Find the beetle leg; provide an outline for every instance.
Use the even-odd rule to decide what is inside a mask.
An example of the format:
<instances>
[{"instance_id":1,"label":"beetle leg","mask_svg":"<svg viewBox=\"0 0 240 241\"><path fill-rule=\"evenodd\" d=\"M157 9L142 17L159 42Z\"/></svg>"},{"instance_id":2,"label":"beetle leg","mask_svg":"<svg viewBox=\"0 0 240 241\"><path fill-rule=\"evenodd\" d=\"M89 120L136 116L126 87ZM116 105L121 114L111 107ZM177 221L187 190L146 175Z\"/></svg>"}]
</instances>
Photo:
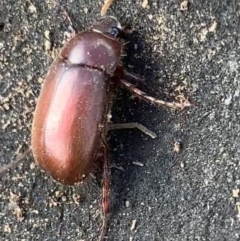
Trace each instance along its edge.
<instances>
[{"instance_id":1,"label":"beetle leg","mask_svg":"<svg viewBox=\"0 0 240 241\"><path fill-rule=\"evenodd\" d=\"M127 80L132 80L138 83L145 83L144 77L143 79L141 76L134 74L131 73L125 70L124 69L123 78Z\"/></svg>"},{"instance_id":2,"label":"beetle leg","mask_svg":"<svg viewBox=\"0 0 240 241\"><path fill-rule=\"evenodd\" d=\"M75 36L77 32L75 28L74 27L73 23L70 16L69 15L66 9L60 4L58 0L52 0L52 2L56 5L58 5L61 9L63 14L66 18L70 25L69 26L69 32L65 32L64 35L68 38L70 39L71 38Z\"/></svg>"},{"instance_id":3,"label":"beetle leg","mask_svg":"<svg viewBox=\"0 0 240 241\"><path fill-rule=\"evenodd\" d=\"M184 109L184 108L193 106L188 100L183 98L182 101L183 102L168 102L161 100L155 98L148 95L144 92L140 90L134 86L130 83L122 79L120 79L121 84L135 95L140 98L146 101L158 106L163 106L175 109Z\"/></svg>"},{"instance_id":4,"label":"beetle leg","mask_svg":"<svg viewBox=\"0 0 240 241\"><path fill-rule=\"evenodd\" d=\"M123 69L123 68L120 63L117 67L115 74L115 76L118 80L120 75L122 79L132 82L130 81L133 81L137 83L145 84L145 80L142 76L135 74L133 74Z\"/></svg>"},{"instance_id":5,"label":"beetle leg","mask_svg":"<svg viewBox=\"0 0 240 241\"><path fill-rule=\"evenodd\" d=\"M64 7L60 6L62 10L64 16L65 16L69 23L68 30L69 31L65 31L64 34L64 38L66 42L68 41L75 36L77 32L73 25L72 21L69 15L65 9Z\"/></svg>"},{"instance_id":6,"label":"beetle leg","mask_svg":"<svg viewBox=\"0 0 240 241\"><path fill-rule=\"evenodd\" d=\"M0 174L2 174L12 168L16 166L22 161L24 160L27 155L31 152L31 149L29 149L22 154L23 155L18 156L16 160L12 162L1 167L0 168Z\"/></svg>"},{"instance_id":7,"label":"beetle leg","mask_svg":"<svg viewBox=\"0 0 240 241\"><path fill-rule=\"evenodd\" d=\"M122 129L131 129L136 128L138 129L147 135L148 135L153 138L153 139L157 137L157 135L153 132L143 125L137 122L132 122L134 123L121 123L113 124L109 124L109 130Z\"/></svg>"},{"instance_id":8,"label":"beetle leg","mask_svg":"<svg viewBox=\"0 0 240 241\"><path fill-rule=\"evenodd\" d=\"M102 203L103 217L103 221L101 231L101 233L99 237L99 241L104 241L107 233L108 225L109 202L109 197L110 179L110 166L108 152L107 144L104 139L103 142L103 154L104 161L103 168L103 172L102 191Z\"/></svg>"},{"instance_id":9,"label":"beetle leg","mask_svg":"<svg viewBox=\"0 0 240 241\"><path fill-rule=\"evenodd\" d=\"M105 15L107 11L110 7L114 0L105 0L104 5L102 7L101 12L101 16Z\"/></svg>"}]
</instances>

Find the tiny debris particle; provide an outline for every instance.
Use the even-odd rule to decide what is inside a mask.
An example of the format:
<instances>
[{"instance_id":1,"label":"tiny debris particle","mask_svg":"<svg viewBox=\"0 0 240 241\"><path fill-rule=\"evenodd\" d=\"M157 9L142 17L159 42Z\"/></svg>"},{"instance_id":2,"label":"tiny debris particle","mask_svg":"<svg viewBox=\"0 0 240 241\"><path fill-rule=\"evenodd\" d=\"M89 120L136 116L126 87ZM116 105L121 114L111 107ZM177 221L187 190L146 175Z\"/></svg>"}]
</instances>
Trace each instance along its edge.
<instances>
[{"instance_id":1,"label":"tiny debris particle","mask_svg":"<svg viewBox=\"0 0 240 241\"><path fill-rule=\"evenodd\" d=\"M215 32L217 27L217 22L215 19L214 21L210 27L209 27L208 31L211 32Z\"/></svg>"},{"instance_id":2,"label":"tiny debris particle","mask_svg":"<svg viewBox=\"0 0 240 241\"><path fill-rule=\"evenodd\" d=\"M9 224L5 225L4 226L4 232L7 233L11 233L11 228Z\"/></svg>"},{"instance_id":3,"label":"tiny debris particle","mask_svg":"<svg viewBox=\"0 0 240 241\"><path fill-rule=\"evenodd\" d=\"M10 108L9 104L8 103L4 103L3 106L5 110L9 110Z\"/></svg>"},{"instance_id":4,"label":"tiny debris particle","mask_svg":"<svg viewBox=\"0 0 240 241\"><path fill-rule=\"evenodd\" d=\"M127 208L130 206L130 202L128 201L127 200L125 204Z\"/></svg>"},{"instance_id":5,"label":"tiny debris particle","mask_svg":"<svg viewBox=\"0 0 240 241\"><path fill-rule=\"evenodd\" d=\"M37 81L38 81L38 83L42 84L44 80L43 78L39 77Z\"/></svg>"},{"instance_id":6,"label":"tiny debris particle","mask_svg":"<svg viewBox=\"0 0 240 241\"><path fill-rule=\"evenodd\" d=\"M232 94L228 94L226 99L224 100L224 104L228 106L229 105L231 104L233 96Z\"/></svg>"},{"instance_id":7,"label":"tiny debris particle","mask_svg":"<svg viewBox=\"0 0 240 241\"><path fill-rule=\"evenodd\" d=\"M181 148L181 145L179 141L175 141L174 143L173 150L175 153L179 153Z\"/></svg>"},{"instance_id":8,"label":"tiny debris particle","mask_svg":"<svg viewBox=\"0 0 240 241\"><path fill-rule=\"evenodd\" d=\"M33 170L36 166L37 165L33 162L31 162L30 167L31 170Z\"/></svg>"},{"instance_id":9,"label":"tiny debris particle","mask_svg":"<svg viewBox=\"0 0 240 241\"><path fill-rule=\"evenodd\" d=\"M9 205L9 209L12 211L13 215L15 215L19 221L23 221L24 217L23 214L23 210L20 208L19 203L19 196L11 192L10 193L9 201L10 201Z\"/></svg>"},{"instance_id":10,"label":"tiny debris particle","mask_svg":"<svg viewBox=\"0 0 240 241\"><path fill-rule=\"evenodd\" d=\"M58 202L57 202L52 199L49 201L49 207L51 208L52 207L56 207L58 204Z\"/></svg>"},{"instance_id":11,"label":"tiny debris particle","mask_svg":"<svg viewBox=\"0 0 240 241\"><path fill-rule=\"evenodd\" d=\"M199 34L200 42L202 42L206 40L206 37L208 33L208 29L207 28L203 28Z\"/></svg>"},{"instance_id":12,"label":"tiny debris particle","mask_svg":"<svg viewBox=\"0 0 240 241\"><path fill-rule=\"evenodd\" d=\"M234 95L234 97L239 97L240 92L238 91L240 90L235 90Z\"/></svg>"},{"instance_id":13,"label":"tiny debris particle","mask_svg":"<svg viewBox=\"0 0 240 241\"><path fill-rule=\"evenodd\" d=\"M148 15L149 20L152 20L153 19L153 15L151 14Z\"/></svg>"},{"instance_id":14,"label":"tiny debris particle","mask_svg":"<svg viewBox=\"0 0 240 241\"><path fill-rule=\"evenodd\" d=\"M83 9L85 14L89 13L88 12L88 8L84 7L86 8Z\"/></svg>"},{"instance_id":15,"label":"tiny debris particle","mask_svg":"<svg viewBox=\"0 0 240 241\"><path fill-rule=\"evenodd\" d=\"M50 39L50 31L49 30L45 30L44 32L45 40L44 45L45 51L48 51L52 49L52 45Z\"/></svg>"},{"instance_id":16,"label":"tiny debris particle","mask_svg":"<svg viewBox=\"0 0 240 241\"><path fill-rule=\"evenodd\" d=\"M139 166L143 167L145 165L143 163L137 162L132 162L133 164Z\"/></svg>"},{"instance_id":17,"label":"tiny debris particle","mask_svg":"<svg viewBox=\"0 0 240 241\"><path fill-rule=\"evenodd\" d=\"M148 0L144 0L142 3L142 7L145 8L146 8L148 4Z\"/></svg>"},{"instance_id":18,"label":"tiny debris particle","mask_svg":"<svg viewBox=\"0 0 240 241\"><path fill-rule=\"evenodd\" d=\"M132 223L130 230L132 231L136 228L136 224L137 220L133 220Z\"/></svg>"},{"instance_id":19,"label":"tiny debris particle","mask_svg":"<svg viewBox=\"0 0 240 241\"><path fill-rule=\"evenodd\" d=\"M56 191L55 194L55 195L57 198L60 197L61 193L60 195L60 191Z\"/></svg>"},{"instance_id":20,"label":"tiny debris particle","mask_svg":"<svg viewBox=\"0 0 240 241\"><path fill-rule=\"evenodd\" d=\"M39 214L39 211L37 210L32 210L31 213L35 214Z\"/></svg>"},{"instance_id":21,"label":"tiny debris particle","mask_svg":"<svg viewBox=\"0 0 240 241\"><path fill-rule=\"evenodd\" d=\"M133 237L131 237L130 236L129 241L133 241Z\"/></svg>"},{"instance_id":22,"label":"tiny debris particle","mask_svg":"<svg viewBox=\"0 0 240 241\"><path fill-rule=\"evenodd\" d=\"M232 196L235 198L239 197L239 194L240 190L238 189L233 189L232 192Z\"/></svg>"},{"instance_id":23,"label":"tiny debris particle","mask_svg":"<svg viewBox=\"0 0 240 241\"><path fill-rule=\"evenodd\" d=\"M203 28L199 34L200 39L200 43L201 42L205 41L208 33L212 32L216 32L217 24L217 22L214 18L214 20L210 27L206 28L208 27Z\"/></svg>"},{"instance_id":24,"label":"tiny debris particle","mask_svg":"<svg viewBox=\"0 0 240 241\"><path fill-rule=\"evenodd\" d=\"M183 0L185 1L181 2L180 6L180 10L183 11L189 10L188 9L188 4L189 4L188 0Z\"/></svg>"},{"instance_id":25,"label":"tiny debris particle","mask_svg":"<svg viewBox=\"0 0 240 241\"><path fill-rule=\"evenodd\" d=\"M105 0L105 1L102 7L101 12L101 16L105 15L108 10L112 4L114 0Z\"/></svg>"},{"instance_id":26,"label":"tiny debris particle","mask_svg":"<svg viewBox=\"0 0 240 241\"><path fill-rule=\"evenodd\" d=\"M72 196L74 203L79 204L81 199L80 195L74 194Z\"/></svg>"},{"instance_id":27,"label":"tiny debris particle","mask_svg":"<svg viewBox=\"0 0 240 241\"><path fill-rule=\"evenodd\" d=\"M239 220L240 218L240 202L236 202L237 214L238 212L237 216Z\"/></svg>"},{"instance_id":28,"label":"tiny debris particle","mask_svg":"<svg viewBox=\"0 0 240 241\"><path fill-rule=\"evenodd\" d=\"M31 3L28 8L29 12L32 13L36 13L37 11L35 6Z\"/></svg>"}]
</instances>

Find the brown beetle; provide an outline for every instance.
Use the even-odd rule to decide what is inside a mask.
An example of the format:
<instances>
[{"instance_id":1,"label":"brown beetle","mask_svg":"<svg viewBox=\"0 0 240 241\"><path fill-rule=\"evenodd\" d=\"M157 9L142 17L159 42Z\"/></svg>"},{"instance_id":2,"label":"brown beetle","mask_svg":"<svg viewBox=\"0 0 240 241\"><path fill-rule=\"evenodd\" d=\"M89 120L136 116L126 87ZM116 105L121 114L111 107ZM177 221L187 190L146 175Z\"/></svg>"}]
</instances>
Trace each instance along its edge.
<instances>
[{"instance_id":1,"label":"brown beetle","mask_svg":"<svg viewBox=\"0 0 240 241\"><path fill-rule=\"evenodd\" d=\"M137 96L156 105L165 106L173 108L184 108L192 105L187 101L180 103L171 103L156 99L146 94L132 85L125 79L138 79L138 77L130 74L121 67L120 62L123 49L123 43L117 40L118 35L121 31L121 26L117 19L111 16L107 16L99 19L89 30L76 34L63 48L59 55L55 60L49 70L44 82L37 105L34 116L32 127L32 137L31 144L34 157L38 164L55 179L64 184L73 185L81 181L91 173L94 164L100 158L104 159L103 188L103 227L99 240L103 240L105 236L107 228L107 220L106 216L109 208L109 203L108 199L109 191L109 161L106 141L105 139L109 127L108 118L108 114L111 108L111 97L114 90L115 86L120 84L131 91Z\"/></svg>"},{"instance_id":2,"label":"brown beetle","mask_svg":"<svg viewBox=\"0 0 240 241\"><path fill-rule=\"evenodd\" d=\"M114 74L121 57L122 44L115 39L121 24L114 18L104 18L93 26L92 31L83 32L78 34L69 41L64 47L59 55L50 68L43 85L34 116L32 128L32 148L35 159L43 169L47 171L53 178L62 183L72 185L83 180L89 173L96 158L104 144L105 135L107 130L107 116L110 106L111 82L111 78Z\"/></svg>"}]
</instances>

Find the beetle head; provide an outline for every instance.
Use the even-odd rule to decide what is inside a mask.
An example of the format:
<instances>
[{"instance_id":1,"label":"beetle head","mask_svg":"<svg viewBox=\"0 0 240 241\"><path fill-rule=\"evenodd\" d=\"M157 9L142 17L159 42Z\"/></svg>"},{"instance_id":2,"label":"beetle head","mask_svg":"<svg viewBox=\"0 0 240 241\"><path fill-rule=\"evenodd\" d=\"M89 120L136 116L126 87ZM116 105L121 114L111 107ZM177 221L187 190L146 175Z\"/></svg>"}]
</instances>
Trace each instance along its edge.
<instances>
[{"instance_id":1,"label":"beetle head","mask_svg":"<svg viewBox=\"0 0 240 241\"><path fill-rule=\"evenodd\" d=\"M115 17L111 16L105 16L99 19L93 24L92 29L94 32L98 32L109 35L113 37L117 37L121 31L122 29L121 25L117 19Z\"/></svg>"}]
</instances>

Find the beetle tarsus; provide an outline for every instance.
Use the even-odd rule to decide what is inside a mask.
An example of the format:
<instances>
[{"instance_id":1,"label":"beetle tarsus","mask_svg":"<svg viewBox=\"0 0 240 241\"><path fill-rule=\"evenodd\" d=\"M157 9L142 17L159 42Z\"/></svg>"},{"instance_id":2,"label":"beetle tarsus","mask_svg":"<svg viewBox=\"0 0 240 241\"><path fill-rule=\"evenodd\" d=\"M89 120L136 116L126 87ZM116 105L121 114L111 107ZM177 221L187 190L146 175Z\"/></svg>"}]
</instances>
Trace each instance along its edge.
<instances>
[{"instance_id":1,"label":"beetle tarsus","mask_svg":"<svg viewBox=\"0 0 240 241\"><path fill-rule=\"evenodd\" d=\"M182 102L168 102L161 100L155 98L148 95L144 92L140 90L130 83L122 79L120 81L123 86L129 90L136 96L144 100L153 104L153 105L162 106L168 107L174 109L183 109L187 107L191 107L193 105L186 99L182 100Z\"/></svg>"}]
</instances>

